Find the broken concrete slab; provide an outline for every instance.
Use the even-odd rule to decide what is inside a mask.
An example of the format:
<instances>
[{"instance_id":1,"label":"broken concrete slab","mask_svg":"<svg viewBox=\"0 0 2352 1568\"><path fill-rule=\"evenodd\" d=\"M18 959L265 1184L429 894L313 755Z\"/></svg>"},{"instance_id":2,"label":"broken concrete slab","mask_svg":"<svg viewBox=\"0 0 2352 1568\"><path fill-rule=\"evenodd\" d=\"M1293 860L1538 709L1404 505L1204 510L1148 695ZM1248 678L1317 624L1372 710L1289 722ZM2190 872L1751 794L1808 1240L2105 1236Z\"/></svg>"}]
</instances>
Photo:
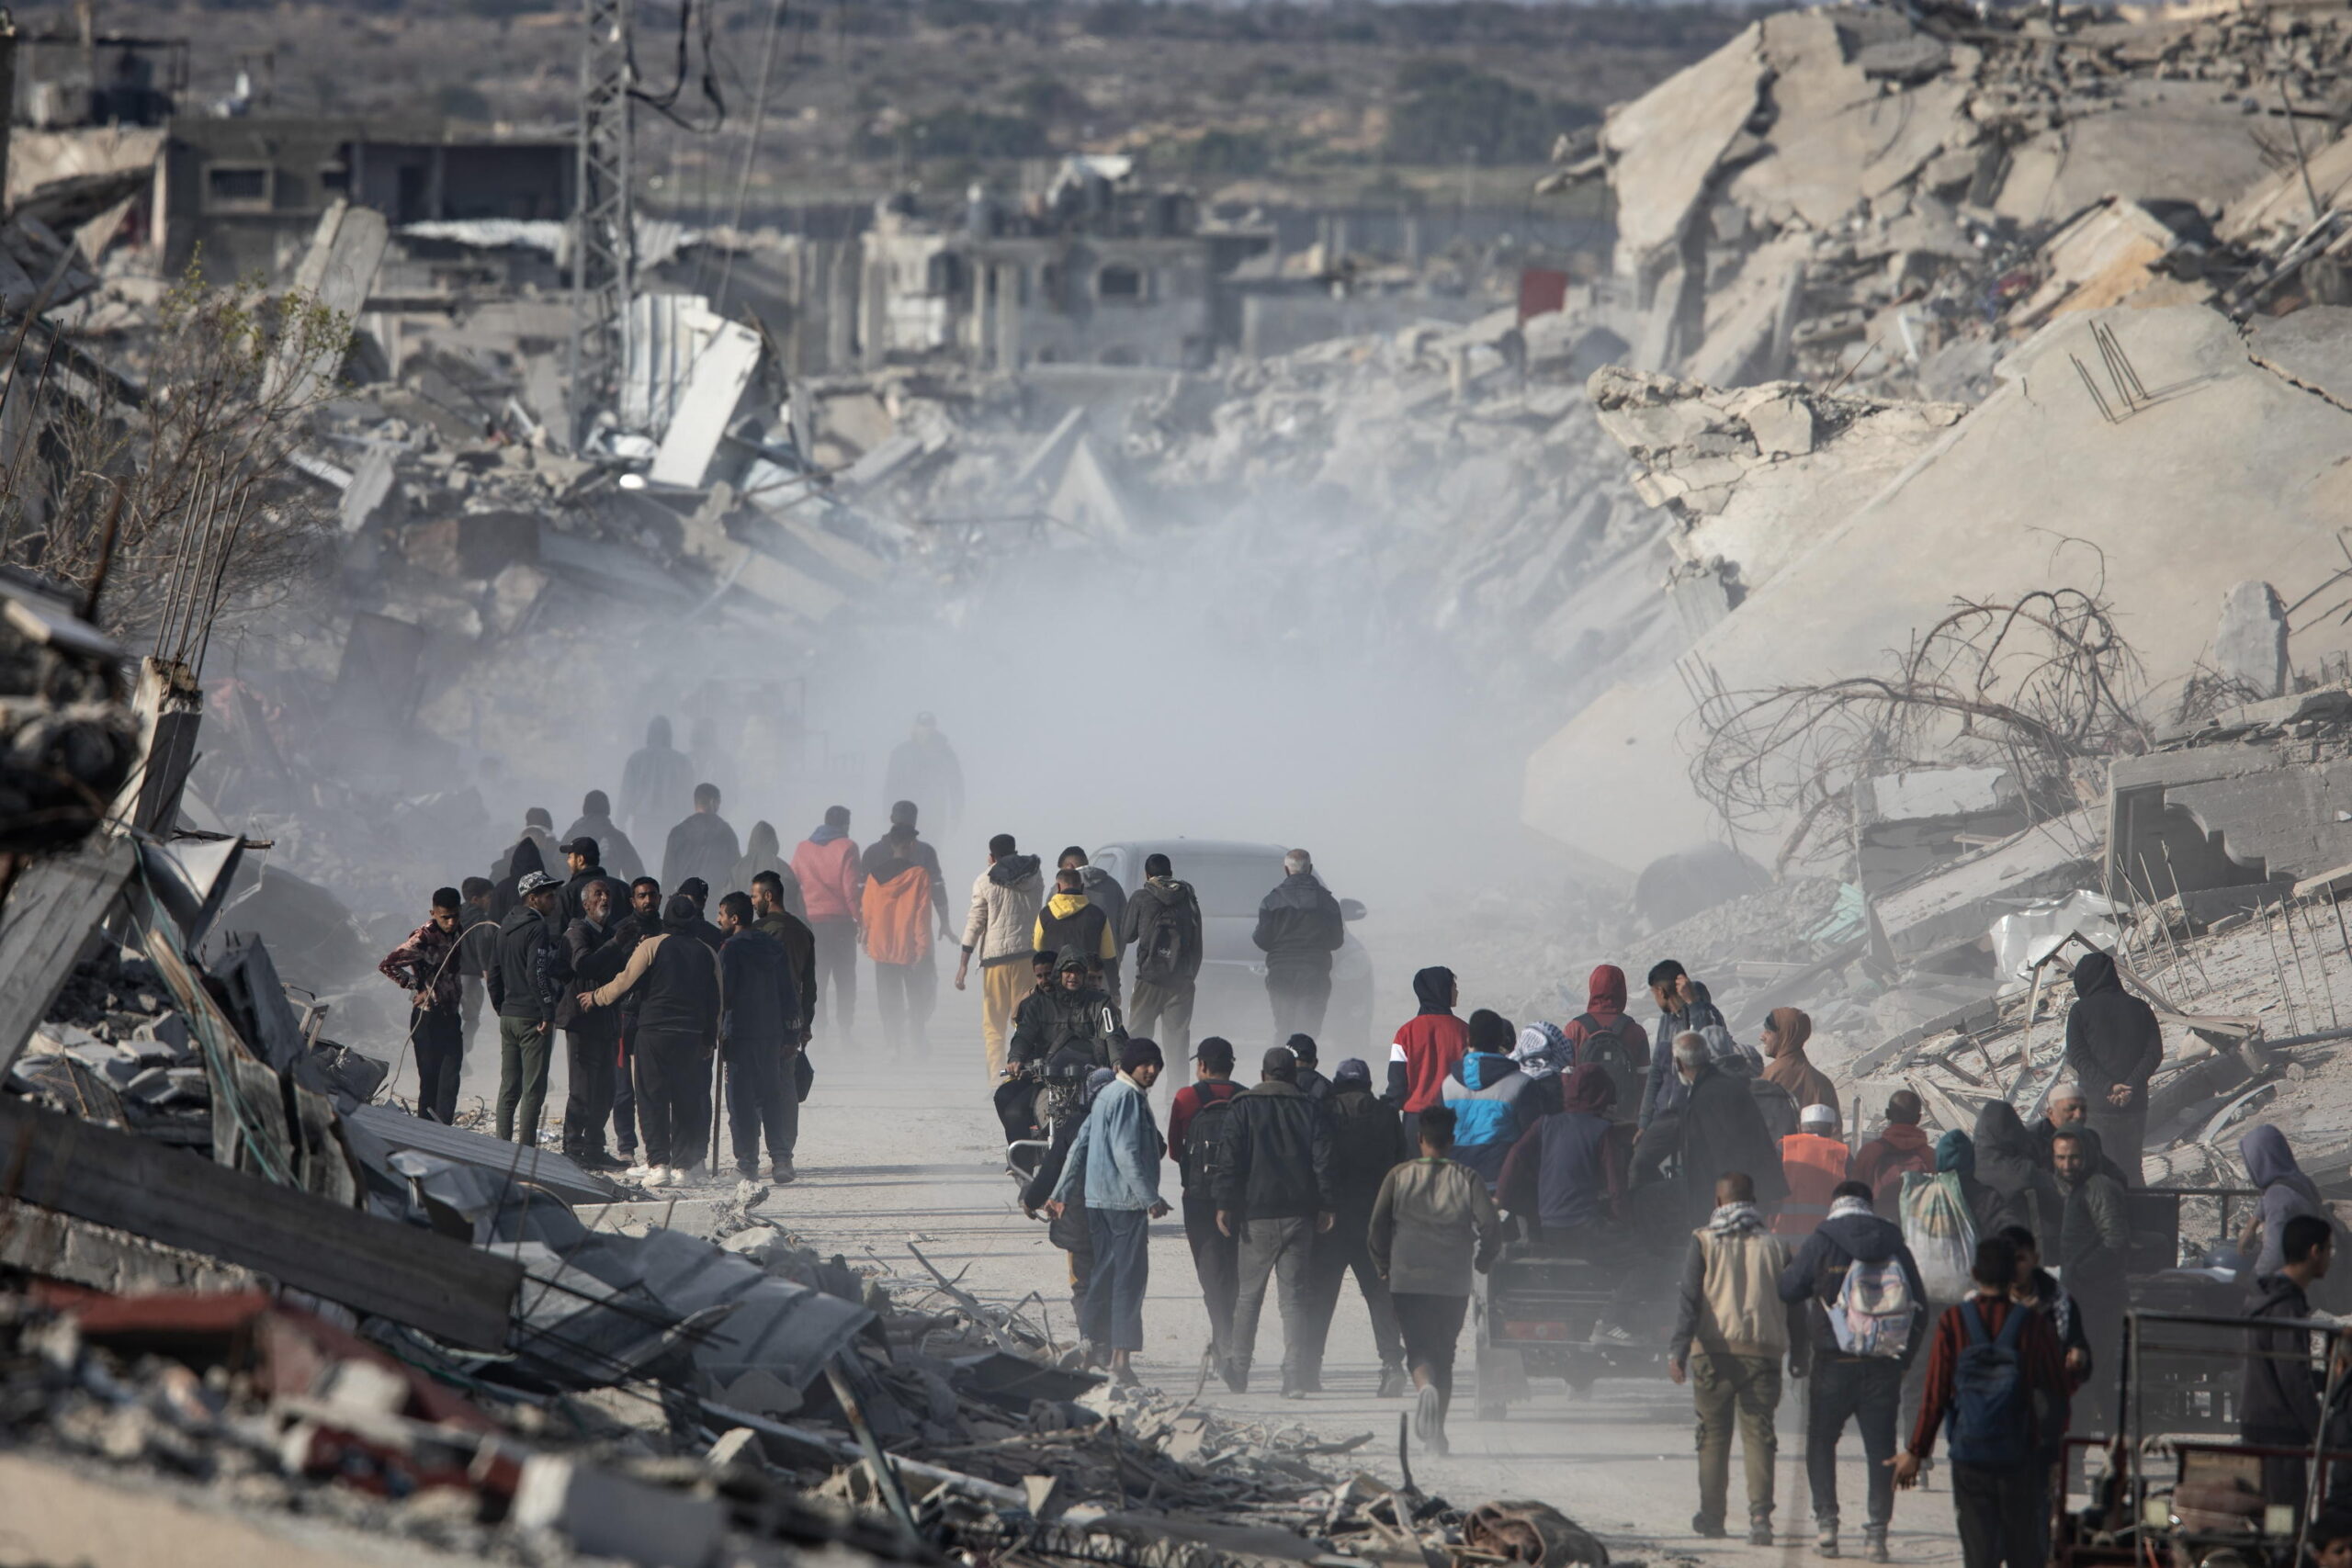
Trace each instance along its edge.
<instances>
[{"instance_id":1,"label":"broken concrete slab","mask_svg":"<svg viewBox=\"0 0 2352 1568\"><path fill-rule=\"evenodd\" d=\"M763 353L759 335L738 322L721 321L696 353L648 476L653 483L684 489L700 489Z\"/></svg>"},{"instance_id":2,"label":"broken concrete slab","mask_svg":"<svg viewBox=\"0 0 2352 1568\"><path fill-rule=\"evenodd\" d=\"M1600 143L1611 156L1611 185L1620 194L1617 215L1618 272L1636 276L1679 246L1688 226L1705 198L1720 161L1744 132L1770 72L1761 55L1762 28L1751 25L1728 45L1672 76L1635 101L1611 109Z\"/></svg>"},{"instance_id":3,"label":"broken concrete slab","mask_svg":"<svg viewBox=\"0 0 2352 1568\"><path fill-rule=\"evenodd\" d=\"M1702 638L1690 656L1739 689L1759 688L1877 669L1960 596L1991 601L2064 581L2100 584L2156 690L2186 679L2207 651L2213 584L2259 576L2292 600L2341 568L2332 538L2352 502L2352 473L2336 461L2352 445L2352 413L2250 362L2232 323L2203 307L2074 313L2057 320L2002 362L2002 388L1931 442L1853 513L1816 530L1813 546L1752 589L1739 611ZM1712 814L1686 784L1687 757L1678 732L1690 708L1682 681L1669 671L1605 697L1540 749L1528 766L1525 811L1531 825L1605 863L1619 859L1626 844L1690 841L1716 829ZM2100 414L2072 363L2102 364L2091 325L2111 325L2153 399L2114 423ZM2324 625L2302 634L2296 656L2309 664L2352 649L2352 630ZM2053 517L2080 546L2050 536ZM2247 509L2244 496L2274 497L2273 504Z\"/></svg>"},{"instance_id":4,"label":"broken concrete slab","mask_svg":"<svg viewBox=\"0 0 2352 1568\"><path fill-rule=\"evenodd\" d=\"M2110 771L2113 808L2109 852L2111 872L2143 887L2190 890L2318 876L2352 860L2352 757L2313 761L2305 747L2259 744L2213 744L2115 760Z\"/></svg>"},{"instance_id":5,"label":"broken concrete slab","mask_svg":"<svg viewBox=\"0 0 2352 1568\"><path fill-rule=\"evenodd\" d=\"M2284 316L2255 316L2245 328L2249 355L2256 362L2319 396L2352 408L2352 306L2312 304Z\"/></svg>"},{"instance_id":6,"label":"broken concrete slab","mask_svg":"<svg viewBox=\"0 0 2352 1568\"><path fill-rule=\"evenodd\" d=\"M370 293L389 242L389 226L381 211L337 198L322 213L294 283L295 294L331 315L284 335L265 384L264 400L300 408L339 367L348 330Z\"/></svg>"},{"instance_id":7,"label":"broken concrete slab","mask_svg":"<svg viewBox=\"0 0 2352 1568\"><path fill-rule=\"evenodd\" d=\"M1981 943L1997 918L2013 910L2019 902L2060 896L2098 876L2097 841L2103 813L2099 807L2086 807L2068 817L2031 827L1997 844L1927 874L1910 886L1880 897L1872 906L1896 959L1914 964L1956 948Z\"/></svg>"}]
</instances>

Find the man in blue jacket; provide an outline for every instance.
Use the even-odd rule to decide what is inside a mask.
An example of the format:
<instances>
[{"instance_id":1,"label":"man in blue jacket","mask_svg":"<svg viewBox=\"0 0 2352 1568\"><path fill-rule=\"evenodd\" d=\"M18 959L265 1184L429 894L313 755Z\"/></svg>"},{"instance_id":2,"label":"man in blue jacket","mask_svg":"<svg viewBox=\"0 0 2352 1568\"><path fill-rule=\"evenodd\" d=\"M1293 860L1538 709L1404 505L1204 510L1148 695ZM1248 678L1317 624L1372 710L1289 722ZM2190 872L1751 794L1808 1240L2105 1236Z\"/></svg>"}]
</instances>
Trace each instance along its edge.
<instances>
[{"instance_id":1,"label":"man in blue jacket","mask_svg":"<svg viewBox=\"0 0 2352 1568\"><path fill-rule=\"evenodd\" d=\"M1492 1193L1498 1183L1505 1160L1521 1134L1543 1114L1538 1083L1521 1069L1511 1055L1517 1036L1511 1021L1490 1010L1480 1009L1468 1019L1469 1052L1452 1068L1442 1085L1442 1100L1456 1116L1456 1136L1451 1157L1476 1171Z\"/></svg>"},{"instance_id":2,"label":"man in blue jacket","mask_svg":"<svg viewBox=\"0 0 2352 1568\"><path fill-rule=\"evenodd\" d=\"M1833 1189L1828 1214L1781 1273L1777 1291L1786 1303L1805 1303L1812 1365L1806 1417L1806 1466L1821 1556L1838 1556L1838 1508L1836 1480L1836 1450L1849 1418L1860 1427L1867 1462L1868 1492L1864 1555L1871 1562L1886 1562L1895 1481L1893 1466L1905 1370L1924 1348L1928 1335L1925 1286L1898 1225L1874 1213L1870 1185L1849 1179ZM1896 1263L1913 1305L1900 1354L1854 1352L1864 1346L1842 1342L1830 1318L1852 1265Z\"/></svg>"},{"instance_id":3,"label":"man in blue jacket","mask_svg":"<svg viewBox=\"0 0 2352 1568\"><path fill-rule=\"evenodd\" d=\"M1142 1310L1148 1277L1148 1224L1170 1213L1159 1192L1159 1169L1166 1152L1148 1098L1164 1066L1161 1052L1153 1041L1130 1038L1122 1052L1117 1077L1099 1093L1074 1143L1046 1213L1058 1219L1077 1181L1081 1179L1093 1258L1080 1327L1082 1336L1098 1353L1107 1347L1113 1380L1127 1387L1140 1382L1131 1366L1132 1354L1142 1348Z\"/></svg>"}]
</instances>

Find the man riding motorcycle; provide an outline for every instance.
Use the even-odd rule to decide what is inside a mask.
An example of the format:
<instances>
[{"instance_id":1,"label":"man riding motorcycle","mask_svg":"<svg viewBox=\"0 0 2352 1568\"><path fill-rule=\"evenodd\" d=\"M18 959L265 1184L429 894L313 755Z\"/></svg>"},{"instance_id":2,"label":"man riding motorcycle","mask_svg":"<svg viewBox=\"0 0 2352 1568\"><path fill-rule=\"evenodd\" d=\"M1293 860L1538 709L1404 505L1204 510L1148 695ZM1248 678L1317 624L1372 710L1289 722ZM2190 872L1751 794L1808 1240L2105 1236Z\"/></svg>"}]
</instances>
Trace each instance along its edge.
<instances>
[{"instance_id":1,"label":"man riding motorcycle","mask_svg":"<svg viewBox=\"0 0 2352 1568\"><path fill-rule=\"evenodd\" d=\"M1006 1078L994 1098L1009 1143L1036 1137L1076 1103L1088 1076L1098 1067L1114 1067L1128 1039L1117 1003L1108 993L1089 984L1087 957L1074 948L1064 948L1057 960L1054 985L1023 999L1015 1013Z\"/></svg>"}]
</instances>

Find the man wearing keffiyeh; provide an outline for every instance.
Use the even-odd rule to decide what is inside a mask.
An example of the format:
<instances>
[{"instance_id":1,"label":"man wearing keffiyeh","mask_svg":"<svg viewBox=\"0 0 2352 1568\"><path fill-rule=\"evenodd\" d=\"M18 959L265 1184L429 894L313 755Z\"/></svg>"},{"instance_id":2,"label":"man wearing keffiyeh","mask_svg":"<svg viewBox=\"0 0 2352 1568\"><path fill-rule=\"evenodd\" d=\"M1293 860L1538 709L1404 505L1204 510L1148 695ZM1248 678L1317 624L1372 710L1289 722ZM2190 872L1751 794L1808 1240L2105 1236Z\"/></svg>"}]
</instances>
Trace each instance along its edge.
<instances>
[{"instance_id":1,"label":"man wearing keffiyeh","mask_svg":"<svg viewBox=\"0 0 2352 1568\"><path fill-rule=\"evenodd\" d=\"M1774 1503L1775 1414L1781 1396L1781 1358L1790 1356L1793 1371L1802 1338L1792 1331L1794 1311L1779 1298L1778 1280L1790 1257L1787 1243L1770 1233L1749 1174L1724 1173L1715 1184L1716 1205L1707 1223L1694 1230L1683 1273L1677 1324L1669 1347L1669 1373L1676 1383L1691 1382L1698 1422L1700 1506L1691 1526L1703 1538L1725 1535L1730 1445L1736 1420L1744 1454L1752 1545L1770 1545Z\"/></svg>"}]
</instances>

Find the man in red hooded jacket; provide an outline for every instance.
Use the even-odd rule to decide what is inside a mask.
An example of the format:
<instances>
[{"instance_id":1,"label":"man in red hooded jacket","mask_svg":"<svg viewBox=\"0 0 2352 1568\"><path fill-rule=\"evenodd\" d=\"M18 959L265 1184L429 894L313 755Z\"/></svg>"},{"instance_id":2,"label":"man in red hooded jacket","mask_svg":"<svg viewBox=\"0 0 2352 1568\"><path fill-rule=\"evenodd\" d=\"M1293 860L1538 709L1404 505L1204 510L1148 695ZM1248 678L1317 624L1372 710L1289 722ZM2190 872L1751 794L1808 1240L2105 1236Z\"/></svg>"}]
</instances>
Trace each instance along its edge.
<instances>
[{"instance_id":1,"label":"man in red hooded jacket","mask_svg":"<svg viewBox=\"0 0 2352 1568\"><path fill-rule=\"evenodd\" d=\"M1612 1121L1633 1121L1640 1100L1642 1081L1649 1065L1651 1045L1647 1030L1626 1015L1627 982L1623 969L1616 965L1603 963L1589 972L1587 1011L1561 1027L1575 1049L1573 1060L1577 1066L1597 1059L1607 1072L1617 1092L1609 1113ZM1615 1036L1600 1040L1600 1050L1588 1049L1588 1042L1601 1036ZM1615 1059L1622 1057L1632 1072L1622 1071Z\"/></svg>"},{"instance_id":2,"label":"man in red hooded jacket","mask_svg":"<svg viewBox=\"0 0 2352 1568\"><path fill-rule=\"evenodd\" d=\"M1386 1089L1381 1098L1402 1113L1406 1147L1412 1147L1419 1112L1442 1101L1446 1079L1469 1051L1468 1025L1452 1010L1459 998L1456 979L1450 968L1432 966L1418 971L1412 980L1419 1011L1398 1029L1390 1048Z\"/></svg>"},{"instance_id":3,"label":"man in red hooded jacket","mask_svg":"<svg viewBox=\"0 0 2352 1568\"><path fill-rule=\"evenodd\" d=\"M795 848L791 868L800 885L815 944L819 988L818 1016L822 1019L828 1003L832 1015L826 1019L829 1039L846 1039L854 1028L859 912L863 879L859 847L848 835L851 815L846 807L829 807L822 824Z\"/></svg>"}]
</instances>

